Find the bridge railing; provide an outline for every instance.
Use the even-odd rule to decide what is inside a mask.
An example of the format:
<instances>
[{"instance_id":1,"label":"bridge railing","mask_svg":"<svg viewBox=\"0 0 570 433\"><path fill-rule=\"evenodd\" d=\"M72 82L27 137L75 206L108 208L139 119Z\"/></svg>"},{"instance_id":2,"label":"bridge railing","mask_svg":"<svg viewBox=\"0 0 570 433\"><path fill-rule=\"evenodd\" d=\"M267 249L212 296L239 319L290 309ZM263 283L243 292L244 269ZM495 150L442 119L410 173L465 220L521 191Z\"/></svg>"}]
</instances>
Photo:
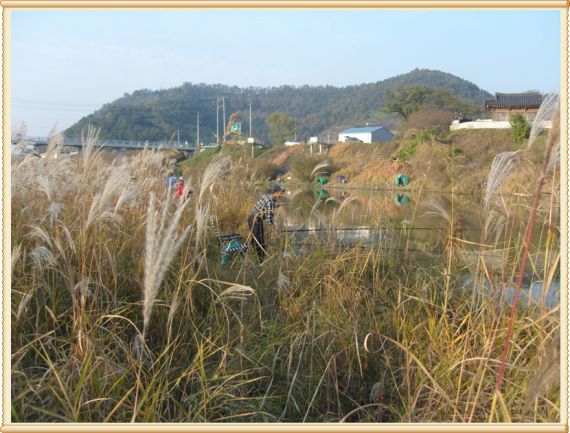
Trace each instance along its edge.
<instances>
[{"instance_id":1,"label":"bridge railing","mask_svg":"<svg viewBox=\"0 0 570 433\"><path fill-rule=\"evenodd\" d=\"M189 151L194 151L196 147L165 141L147 141L125 140L102 139L97 141L96 147L128 148L157 148L161 147L166 148L171 148ZM16 141L23 141L32 142L38 145L43 145L48 144L49 137L29 136L25 137L19 137ZM82 147L83 143L81 139L77 138L64 138L63 145L68 146Z\"/></svg>"}]
</instances>

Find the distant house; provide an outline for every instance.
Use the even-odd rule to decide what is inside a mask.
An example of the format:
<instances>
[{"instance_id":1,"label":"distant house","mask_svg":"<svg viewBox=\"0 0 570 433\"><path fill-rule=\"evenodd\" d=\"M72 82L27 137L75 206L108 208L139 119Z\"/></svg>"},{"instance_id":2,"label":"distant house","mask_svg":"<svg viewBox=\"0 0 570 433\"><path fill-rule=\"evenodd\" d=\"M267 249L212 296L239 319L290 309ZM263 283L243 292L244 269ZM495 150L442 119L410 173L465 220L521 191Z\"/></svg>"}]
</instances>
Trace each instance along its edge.
<instances>
[{"instance_id":1,"label":"distant house","mask_svg":"<svg viewBox=\"0 0 570 433\"><path fill-rule=\"evenodd\" d=\"M491 111L493 121L510 121L512 116L517 113L521 114L528 121L532 122L535 118L538 110L542 102L542 98L539 93L531 92L526 93L515 94L497 93L495 99L485 101L485 109Z\"/></svg>"},{"instance_id":2,"label":"distant house","mask_svg":"<svg viewBox=\"0 0 570 433\"><path fill-rule=\"evenodd\" d=\"M395 136L383 126L367 126L365 127L361 127L351 128L340 132L338 138L338 142L359 141L367 143L391 141Z\"/></svg>"},{"instance_id":3,"label":"distant house","mask_svg":"<svg viewBox=\"0 0 570 433\"><path fill-rule=\"evenodd\" d=\"M297 141L287 141L283 144L286 146L293 146L300 145L301 143Z\"/></svg>"}]
</instances>

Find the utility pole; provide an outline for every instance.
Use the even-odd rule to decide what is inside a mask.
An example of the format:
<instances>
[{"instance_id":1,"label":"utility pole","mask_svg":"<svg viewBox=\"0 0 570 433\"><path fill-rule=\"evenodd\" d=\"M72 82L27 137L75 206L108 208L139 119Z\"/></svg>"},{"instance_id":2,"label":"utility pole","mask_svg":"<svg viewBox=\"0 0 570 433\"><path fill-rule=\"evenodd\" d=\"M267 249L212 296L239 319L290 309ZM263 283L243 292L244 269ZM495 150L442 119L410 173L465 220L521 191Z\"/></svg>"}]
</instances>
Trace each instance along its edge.
<instances>
[{"instance_id":1,"label":"utility pole","mask_svg":"<svg viewBox=\"0 0 570 433\"><path fill-rule=\"evenodd\" d=\"M295 143L297 141L296 132L296 118L294 118L294 139Z\"/></svg>"},{"instance_id":2,"label":"utility pole","mask_svg":"<svg viewBox=\"0 0 570 433\"><path fill-rule=\"evenodd\" d=\"M226 97L222 96L222 101L223 119L223 142L225 145L226 137L226 126L225 107L225 98Z\"/></svg>"},{"instance_id":3,"label":"utility pole","mask_svg":"<svg viewBox=\"0 0 570 433\"><path fill-rule=\"evenodd\" d=\"M218 147L220 146L219 139L219 96L216 96L216 143Z\"/></svg>"},{"instance_id":4,"label":"utility pole","mask_svg":"<svg viewBox=\"0 0 570 433\"><path fill-rule=\"evenodd\" d=\"M177 146L180 147L180 140L179 127L177 130Z\"/></svg>"},{"instance_id":5,"label":"utility pole","mask_svg":"<svg viewBox=\"0 0 570 433\"><path fill-rule=\"evenodd\" d=\"M253 137L252 134L252 103L250 99L249 106L249 136L250 138Z\"/></svg>"},{"instance_id":6,"label":"utility pole","mask_svg":"<svg viewBox=\"0 0 570 433\"><path fill-rule=\"evenodd\" d=\"M196 151L199 152L200 150L199 132L199 112L197 112L197 130L196 147Z\"/></svg>"}]
</instances>

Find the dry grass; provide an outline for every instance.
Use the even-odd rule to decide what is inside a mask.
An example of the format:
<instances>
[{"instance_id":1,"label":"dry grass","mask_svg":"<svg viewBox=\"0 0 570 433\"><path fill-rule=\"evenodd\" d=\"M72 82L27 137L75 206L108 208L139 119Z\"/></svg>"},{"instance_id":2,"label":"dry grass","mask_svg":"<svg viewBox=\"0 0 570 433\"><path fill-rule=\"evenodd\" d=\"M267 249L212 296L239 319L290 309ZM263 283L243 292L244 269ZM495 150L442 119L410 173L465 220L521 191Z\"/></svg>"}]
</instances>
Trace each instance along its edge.
<instances>
[{"instance_id":1,"label":"dry grass","mask_svg":"<svg viewBox=\"0 0 570 433\"><path fill-rule=\"evenodd\" d=\"M99 157L93 132L86 139L87 154L75 159L42 159L34 157L12 161L12 266L11 417L15 422L128 422L303 422L485 422L489 420L524 422L560 422L560 385L556 380L559 310L533 304L520 310L512 325L511 347L505 362L505 383L499 395L494 390L509 318L509 306L465 287L466 276L497 291L506 289L516 274L523 247L514 224L504 224L493 245L481 243L480 250L503 249L508 252L495 270L478 255L469 267L455 226L456 210L434 202L433 208L446 226L456 254L422 260L408 252L388 256L379 249L361 247L338 249L324 243L301 249L285 234L271 238L268 262L260 267L248 256L222 268L214 235L205 228L209 215L215 215L222 231L245 230L246 215L260 191L253 176L243 175L248 160L217 159L196 182L196 191L186 202L175 199L165 186L173 162L160 152L147 149L114 165ZM552 230L533 243L533 272L551 283L559 271L559 236ZM388 203L375 204L346 199L329 217L315 204L313 211L326 229L334 227L339 216L358 204L381 216L383 226L396 223L385 211ZM560 196L554 195L539 216L541 225L555 225ZM504 204L505 216L528 218L529 210L522 204ZM544 260L535 255L546 248Z\"/></svg>"}]
</instances>

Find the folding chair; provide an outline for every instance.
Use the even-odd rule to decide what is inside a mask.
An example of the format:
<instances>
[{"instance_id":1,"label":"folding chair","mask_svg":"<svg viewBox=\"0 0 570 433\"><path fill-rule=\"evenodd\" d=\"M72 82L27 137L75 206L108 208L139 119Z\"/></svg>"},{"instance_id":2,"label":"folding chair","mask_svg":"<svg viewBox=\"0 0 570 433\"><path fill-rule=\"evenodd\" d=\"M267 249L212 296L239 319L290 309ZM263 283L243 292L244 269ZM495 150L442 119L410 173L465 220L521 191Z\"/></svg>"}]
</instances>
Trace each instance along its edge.
<instances>
[{"instance_id":1,"label":"folding chair","mask_svg":"<svg viewBox=\"0 0 570 433\"><path fill-rule=\"evenodd\" d=\"M222 235L217 228L213 217L210 217L210 224L215 233L220 249L220 263L224 265L228 264L232 256L243 255L248 249L248 245L241 234L237 233L233 233Z\"/></svg>"}]
</instances>

